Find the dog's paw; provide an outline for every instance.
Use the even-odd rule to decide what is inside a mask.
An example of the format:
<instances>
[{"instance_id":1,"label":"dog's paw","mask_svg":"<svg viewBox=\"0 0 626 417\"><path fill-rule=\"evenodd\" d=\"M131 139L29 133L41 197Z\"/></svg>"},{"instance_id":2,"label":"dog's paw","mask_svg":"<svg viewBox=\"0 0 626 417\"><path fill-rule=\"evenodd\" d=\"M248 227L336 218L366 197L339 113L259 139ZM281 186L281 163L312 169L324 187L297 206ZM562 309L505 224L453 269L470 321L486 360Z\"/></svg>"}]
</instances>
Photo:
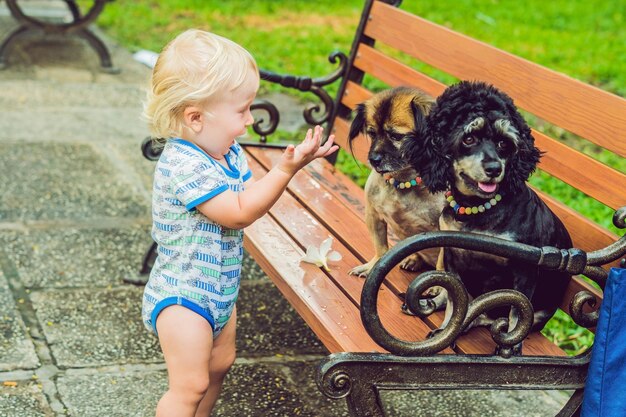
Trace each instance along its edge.
<instances>
[{"instance_id":1,"label":"dog's paw","mask_svg":"<svg viewBox=\"0 0 626 417\"><path fill-rule=\"evenodd\" d=\"M444 289L442 287L438 286L433 286L435 287L431 287L426 290L423 295L429 298L434 298L440 295Z\"/></svg>"},{"instance_id":2,"label":"dog's paw","mask_svg":"<svg viewBox=\"0 0 626 417\"><path fill-rule=\"evenodd\" d=\"M423 259L417 254L413 254L408 256L404 259L400 265L401 268L410 271L417 271L423 269L424 263Z\"/></svg>"},{"instance_id":3,"label":"dog's paw","mask_svg":"<svg viewBox=\"0 0 626 417\"><path fill-rule=\"evenodd\" d=\"M349 272L349 275L355 275L362 278L367 278L368 275L371 269L371 267L369 263L352 268Z\"/></svg>"}]
</instances>

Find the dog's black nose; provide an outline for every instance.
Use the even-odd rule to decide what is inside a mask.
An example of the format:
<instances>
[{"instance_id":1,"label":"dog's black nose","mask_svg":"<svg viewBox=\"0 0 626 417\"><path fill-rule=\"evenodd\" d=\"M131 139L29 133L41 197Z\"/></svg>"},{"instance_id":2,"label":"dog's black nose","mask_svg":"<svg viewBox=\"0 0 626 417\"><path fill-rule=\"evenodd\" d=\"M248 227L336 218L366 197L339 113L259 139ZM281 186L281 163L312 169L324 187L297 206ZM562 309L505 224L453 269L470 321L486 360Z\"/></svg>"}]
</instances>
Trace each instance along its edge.
<instances>
[{"instance_id":1,"label":"dog's black nose","mask_svg":"<svg viewBox=\"0 0 626 417\"><path fill-rule=\"evenodd\" d=\"M369 160L372 166L374 167L378 166L381 162L383 157L382 154L377 153L373 153L369 155Z\"/></svg>"},{"instance_id":2,"label":"dog's black nose","mask_svg":"<svg viewBox=\"0 0 626 417\"><path fill-rule=\"evenodd\" d=\"M484 162L483 165L484 170L487 176L491 177L489 178L494 178L499 176L502 172L502 165L500 162L496 161L490 161L488 162Z\"/></svg>"}]
</instances>

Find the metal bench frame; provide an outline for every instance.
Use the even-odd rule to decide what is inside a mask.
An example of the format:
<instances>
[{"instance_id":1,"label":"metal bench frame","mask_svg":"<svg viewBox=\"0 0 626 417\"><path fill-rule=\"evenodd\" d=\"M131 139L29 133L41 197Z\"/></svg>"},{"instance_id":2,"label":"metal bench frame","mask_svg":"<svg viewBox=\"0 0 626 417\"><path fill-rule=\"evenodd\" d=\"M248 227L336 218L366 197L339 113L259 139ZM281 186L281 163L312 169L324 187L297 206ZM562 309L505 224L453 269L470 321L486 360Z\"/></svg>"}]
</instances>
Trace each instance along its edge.
<instances>
[{"instance_id":1,"label":"metal bench frame","mask_svg":"<svg viewBox=\"0 0 626 417\"><path fill-rule=\"evenodd\" d=\"M83 16L75 0L64 0L72 16L72 21L68 23L55 23L39 20L25 14L17 0L6 0L6 4L12 15L20 24L6 36L0 45L0 70L7 67L7 56L14 42L21 37L33 33L47 35L55 34L60 35L72 35L84 39L96 52L99 56L102 70L108 73L119 73L119 69L113 66L109 50L105 44L88 26L95 21L104 8L105 4L113 0L94 0L91 8Z\"/></svg>"}]
</instances>

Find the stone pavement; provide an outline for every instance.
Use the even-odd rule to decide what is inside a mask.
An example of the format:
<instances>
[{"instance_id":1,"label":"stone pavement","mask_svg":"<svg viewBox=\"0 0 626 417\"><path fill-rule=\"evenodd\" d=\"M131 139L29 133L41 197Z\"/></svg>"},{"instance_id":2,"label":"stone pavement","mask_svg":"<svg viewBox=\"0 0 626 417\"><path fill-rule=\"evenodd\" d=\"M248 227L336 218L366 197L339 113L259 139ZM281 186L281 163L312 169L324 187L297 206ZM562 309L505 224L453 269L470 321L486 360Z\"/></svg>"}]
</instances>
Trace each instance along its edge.
<instances>
[{"instance_id":1,"label":"stone pavement","mask_svg":"<svg viewBox=\"0 0 626 417\"><path fill-rule=\"evenodd\" d=\"M149 69L133 61L130 53L110 42L114 63L122 72L116 75L99 72L97 55L80 40L30 38L19 43L9 56L9 68L0 72L0 155L0 306L0 417L61 416L153 416L155 404L166 388L166 373L157 340L144 329L140 317L142 288L125 284L122 278L135 276L149 242L151 173L154 164L142 158L138 144L148 134L140 115ZM326 350L253 261L246 256L239 308L237 347L239 356L227 380L213 416L347 416L345 403L324 398L314 384L315 367ZM521 393L514 395L477 392L428 393L385 395L392 416L459 416L534 416L553 415L564 399L559 393ZM0 3L0 37L15 24Z\"/></svg>"}]
</instances>

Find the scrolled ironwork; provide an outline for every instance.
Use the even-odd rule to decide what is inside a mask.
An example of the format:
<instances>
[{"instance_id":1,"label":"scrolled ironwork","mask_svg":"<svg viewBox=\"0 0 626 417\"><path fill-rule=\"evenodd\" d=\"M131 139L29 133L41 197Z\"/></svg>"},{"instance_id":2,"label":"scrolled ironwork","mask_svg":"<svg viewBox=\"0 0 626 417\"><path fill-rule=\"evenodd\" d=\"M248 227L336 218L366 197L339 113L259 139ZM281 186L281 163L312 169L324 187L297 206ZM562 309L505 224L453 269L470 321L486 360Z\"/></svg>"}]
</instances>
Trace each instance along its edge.
<instances>
[{"instance_id":1,"label":"scrolled ironwork","mask_svg":"<svg viewBox=\"0 0 626 417\"><path fill-rule=\"evenodd\" d=\"M401 4L403 0L382 0L386 3L390 5L395 7L399 7Z\"/></svg>"},{"instance_id":2,"label":"scrolled ironwork","mask_svg":"<svg viewBox=\"0 0 626 417\"><path fill-rule=\"evenodd\" d=\"M334 102L332 98L323 87L333 83L344 75L347 67L348 58L343 52L335 51L329 55L328 59L330 63L334 64L338 63L338 67L333 72L328 75L323 77L313 78L304 76L284 75L265 70L260 70L260 75L262 80L278 84L284 87L296 89L303 92L310 92L317 96L323 105L323 107L318 104L311 103L307 105L303 111L304 120L311 125L323 124L329 121L334 109ZM273 117L278 117L278 111L272 112L268 111L270 116L269 126L261 134L256 128L256 122L254 127L256 132L263 138L274 132L278 123L278 118L275 122ZM264 106L262 110L268 110Z\"/></svg>"},{"instance_id":3,"label":"scrolled ironwork","mask_svg":"<svg viewBox=\"0 0 626 417\"><path fill-rule=\"evenodd\" d=\"M594 266L602 265L616 261L626 254L626 235L607 247L599 250L588 253L587 258L588 258L587 265ZM616 210L613 216L613 222L614 226L620 229L626 229L626 205Z\"/></svg>"},{"instance_id":4,"label":"scrolled ironwork","mask_svg":"<svg viewBox=\"0 0 626 417\"><path fill-rule=\"evenodd\" d=\"M585 274L604 287L608 272L600 266L617 260L626 254L626 235L604 249L588 253L576 248L562 249L551 247L536 247L480 234L442 231L420 234L399 243L384 255L374 266L365 282L361 296L361 317L367 331L380 346L397 355L408 356L430 355L440 351L451 344L474 320L487 311L499 307L515 307L517 314L517 321L511 329L506 318L496 320L491 326L492 337L499 347L498 354L506 357L512 354L514 347L527 336L532 326L533 318L532 306L526 297L517 291L505 290L484 294L470 302L460 279L443 271L431 271L419 274L408 287L406 297L406 308L412 313L423 317L434 313L435 305L431 299L421 296L429 287L440 286L446 290L448 299L452 304L452 315L445 328L432 333L432 337L419 341L407 341L396 338L385 329L378 316L377 306L378 292L387 274L407 256L424 249L439 247L453 247L487 253L535 265L541 268L562 271L572 275ZM598 318L598 311L585 312L585 306L595 307L598 303L594 295L586 291L575 294L570 303L570 313L575 322L584 327L594 327ZM616 211L613 221L617 228L626 228L626 206Z\"/></svg>"},{"instance_id":5,"label":"scrolled ironwork","mask_svg":"<svg viewBox=\"0 0 626 417\"><path fill-rule=\"evenodd\" d=\"M468 304L468 295L464 286L458 276L442 271L428 271L421 274L412 281L407 290L405 301L406 306L410 312L419 316L424 317L431 314L435 311L436 307L432 299L424 298L421 295L428 289L437 286L447 292L448 301L454 306L448 326L436 332L432 332L430 336L429 342L424 348L424 354L428 354L431 349L435 352L439 351L451 345L461 332L463 328L464 321L467 314ZM389 335L384 335L385 340L389 340Z\"/></svg>"},{"instance_id":6,"label":"scrolled ironwork","mask_svg":"<svg viewBox=\"0 0 626 417\"><path fill-rule=\"evenodd\" d=\"M490 327L490 331L492 338L498 346L496 353L504 357L510 357L514 352L514 347L523 341L528 334L532 326L533 320L533 309L531 304L527 297L518 291L512 290L497 290L479 296L472 300L467 310L467 314L462 326L462 330L466 331L473 322L481 315L493 309L501 307L512 307L516 309L517 313L517 321L511 329L508 319L500 318L494 320Z\"/></svg>"},{"instance_id":7,"label":"scrolled ironwork","mask_svg":"<svg viewBox=\"0 0 626 417\"><path fill-rule=\"evenodd\" d=\"M157 161L159 158L162 152L164 144L165 139L158 139L148 136L142 141L141 148L143 156L147 159L153 161Z\"/></svg>"},{"instance_id":8,"label":"scrolled ironwork","mask_svg":"<svg viewBox=\"0 0 626 417\"><path fill-rule=\"evenodd\" d=\"M587 291L582 291L575 294L570 301L569 307L570 315L575 323L580 326L588 328L596 326L599 316L598 310L587 313L584 310L585 304L593 308L597 306L597 300L594 295Z\"/></svg>"},{"instance_id":9,"label":"scrolled ironwork","mask_svg":"<svg viewBox=\"0 0 626 417\"><path fill-rule=\"evenodd\" d=\"M446 231L421 233L398 243L377 262L366 279L361 296L361 315L365 328L373 339L384 348L397 355L430 355L440 351L450 345L469 323L466 320L469 296L459 278L442 271L432 271L421 274L412 282L407 291L407 307L419 315L428 312L429 300L420 298L421 292L434 285L441 286L449 292L448 301L452 303L452 316L446 327L434 333L433 337L420 341L409 341L398 339L385 329L377 313L378 292L388 272L407 256L424 249L438 247L451 246L509 257L538 264L542 256L542 249L485 235ZM493 330L494 340L499 341L504 352L519 338L525 327L524 319L519 321L512 334L502 335L502 323L498 322ZM501 305L489 297L475 299L471 314L477 316L490 309ZM524 308L524 302L513 296L511 290L506 301L513 301L519 308Z\"/></svg>"},{"instance_id":10,"label":"scrolled ironwork","mask_svg":"<svg viewBox=\"0 0 626 417\"><path fill-rule=\"evenodd\" d=\"M267 121L263 118L256 118L252 126L255 133L259 136L262 143L267 143L267 136L271 135L276 130L280 120L279 112L275 105L266 100L259 99L254 101L250 108L251 111L256 111L261 110L267 112L269 120Z\"/></svg>"},{"instance_id":11,"label":"scrolled ironwork","mask_svg":"<svg viewBox=\"0 0 626 417\"><path fill-rule=\"evenodd\" d=\"M322 379L317 383L324 394L330 398L337 399L344 398L351 394L352 386L352 381L348 373L340 369L336 369L331 372L325 373Z\"/></svg>"},{"instance_id":12,"label":"scrolled ironwork","mask_svg":"<svg viewBox=\"0 0 626 417\"><path fill-rule=\"evenodd\" d=\"M6 0L6 4L12 15L20 22L30 27L40 28L45 30L50 33L63 33L80 30L86 27L94 21L102 11L105 5L110 0L94 0L91 7L84 16L80 15L75 1L69 0L65 0L72 15L72 21L68 23L50 23L30 16L24 13L17 0Z\"/></svg>"}]
</instances>

